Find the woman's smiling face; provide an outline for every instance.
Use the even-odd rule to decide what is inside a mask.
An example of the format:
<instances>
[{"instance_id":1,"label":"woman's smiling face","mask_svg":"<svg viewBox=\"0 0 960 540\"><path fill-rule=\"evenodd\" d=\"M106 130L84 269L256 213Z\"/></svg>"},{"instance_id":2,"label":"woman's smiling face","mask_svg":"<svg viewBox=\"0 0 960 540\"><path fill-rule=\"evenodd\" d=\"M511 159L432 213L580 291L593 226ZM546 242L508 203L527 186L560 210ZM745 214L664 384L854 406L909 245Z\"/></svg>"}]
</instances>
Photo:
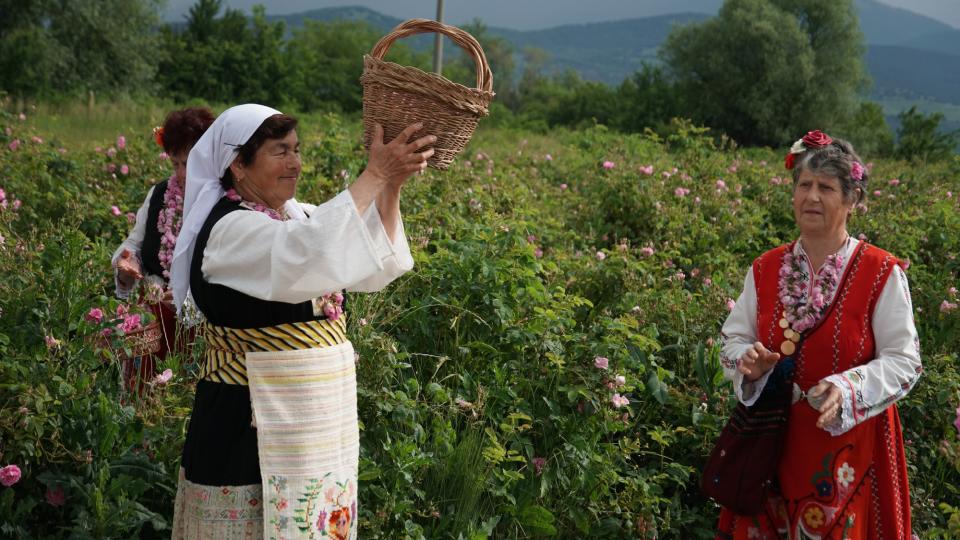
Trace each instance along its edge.
<instances>
[{"instance_id":1,"label":"woman's smiling face","mask_svg":"<svg viewBox=\"0 0 960 540\"><path fill-rule=\"evenodd\" d=\"M848 200L844 197L839 179L835 177L826 175L813 173L808 170L803 170L800 174L793 191L793 207L796 221L802 235L828 235L837 234L846 228L847 219L853 207L853 202Z\"/></svg>"},{"instance_id":2,"label":"woman's smiling face","mask_svg":"<svg viewBox=\"0 0 960 540\"><path fill-rule=\"evenodd\" d=\"M232 167L239 167L233 174L237 178L236 189L244 199L259 201L272 208L279 208L288 200L294 197L298 178L302 167L299 150L299 142L296 130L291 130L285 137L277 139L267 139L257 151L251 164L245 166L235 161Z\"/></svg>"}]
</instances>

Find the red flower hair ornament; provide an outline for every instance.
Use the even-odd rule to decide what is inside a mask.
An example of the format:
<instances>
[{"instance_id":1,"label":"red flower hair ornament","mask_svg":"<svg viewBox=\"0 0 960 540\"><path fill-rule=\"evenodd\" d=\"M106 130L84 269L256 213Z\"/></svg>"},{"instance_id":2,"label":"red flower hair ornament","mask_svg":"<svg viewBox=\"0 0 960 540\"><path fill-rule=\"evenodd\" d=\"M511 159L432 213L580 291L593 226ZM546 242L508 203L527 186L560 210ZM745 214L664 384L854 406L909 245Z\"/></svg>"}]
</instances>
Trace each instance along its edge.
<instances>
[{"instance_id":1,"label":"red flower hair ornament","mask_svg":"<svg viewBox=\"0 0 960 540\"><path fill-rule=\"evenodd\" d=\"M828 135L819 130L815 130L809 132L804 136L793 144L785 158L785 165L786 169L793 169L798 155L803 153L808 149L815 149L824 147L832 143L833 139Z\"/></svg>"}]
</instances>

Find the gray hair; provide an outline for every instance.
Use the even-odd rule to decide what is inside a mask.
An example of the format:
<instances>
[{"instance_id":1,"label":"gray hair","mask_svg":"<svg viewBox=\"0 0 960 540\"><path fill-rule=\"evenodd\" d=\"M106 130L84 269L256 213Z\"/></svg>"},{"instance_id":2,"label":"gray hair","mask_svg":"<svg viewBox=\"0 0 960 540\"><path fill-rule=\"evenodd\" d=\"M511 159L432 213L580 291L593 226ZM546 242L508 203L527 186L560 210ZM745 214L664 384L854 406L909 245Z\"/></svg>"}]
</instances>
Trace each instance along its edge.
<instances>
[{"instance_id":1,"label":"gray hair","mask_svg":"<svg viewBox=\"0 0 960 540\"><path fill-rule=\"evenodd\" d=\"M867 182L869 175L862 161L849 142L841 139L834 139L832 143L820 148L812 149L806 149L799 157L792 171L794 186L798 182L801 172L805 170L815 174L838 178L844 199L855 204L861 203L865 199ZM862 178L858 181L850 177L854 162L859 162L863 168Z\"/></svg>"}]
</instances>

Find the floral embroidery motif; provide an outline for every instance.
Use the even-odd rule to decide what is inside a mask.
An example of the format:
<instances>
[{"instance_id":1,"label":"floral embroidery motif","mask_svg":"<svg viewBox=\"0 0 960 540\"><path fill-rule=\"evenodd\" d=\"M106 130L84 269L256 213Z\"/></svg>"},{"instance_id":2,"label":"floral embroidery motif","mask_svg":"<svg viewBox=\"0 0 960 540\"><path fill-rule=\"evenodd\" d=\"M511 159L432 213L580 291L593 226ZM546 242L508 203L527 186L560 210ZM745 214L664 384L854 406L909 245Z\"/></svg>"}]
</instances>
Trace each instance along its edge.
<instances>
[{"instance_id":1,"label":"floral embroidery motif","mask_svg":"<svg viewBox=\"0 0 960 540\"><path fill-rule=\"evenodd\" d=\"M816 484L816 488L818 495L822 498L830 498L833 492L833 486L831 482L827 479L822 479Z\"/></svg>"},{"instance_id":2,"label":"floral embroidery motif","mask_svg":"<svg viewBox=\"0 0 960 540\"><path fill-rule=\"evenodd\" d=\"M328 473L321 478L309 478L296 482L288 494L288 478L276 475L269 477L268 484L272 497L267 501L277 509L278 514L271 519L270 524L274 526L272 538L286 538L287 526L295 526L299 537L314 539L350 540L352 532L356 529L357 511L355 479L336 481L333 473Z\"/></svg>"},{"instance_id":3,"label":"floral embroidery motif","mask_svg":"<svg viewBox=\"0 0 960 540\"><path fill-rule=\"evenodd\" d=\"M818 506L811 506L804 512L804 522L810 527L814 529L818 528L824 524L825 520L825 516L823 510Z\"/></svg>"},{"instance_id":4,"label":"floral embroidery motif","mask_svg":"<svg viewBox=\"0 0 960 540\"><path fill-rule=\"evenodd\" d=\"M837 480L844 488L849 487L850 484L854 482L855 478L855 469L845 462L837 469Z\"/></svg>"}]
</instances>

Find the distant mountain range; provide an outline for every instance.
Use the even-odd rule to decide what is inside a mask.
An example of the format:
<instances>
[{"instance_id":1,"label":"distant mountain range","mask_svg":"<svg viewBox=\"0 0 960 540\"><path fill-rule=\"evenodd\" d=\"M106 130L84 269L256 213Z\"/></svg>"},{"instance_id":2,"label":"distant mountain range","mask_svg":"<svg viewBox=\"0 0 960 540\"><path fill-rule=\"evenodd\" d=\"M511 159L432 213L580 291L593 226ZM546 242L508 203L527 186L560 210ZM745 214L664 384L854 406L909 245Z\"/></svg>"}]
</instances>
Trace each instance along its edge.
<instances>
[{"instance_id":1,"label":"distant mountain range","mask_svg":"<svg viewBox=\"0 0 960 540\"><path fill-rule=\"evenodd\" d=\"M920 99L960 105L960 30L930 18L872 0L855 0L867 46L866 63L874 82L872 94L875 99L893 98ZM674 25L701 22L717 12L723 0L686 0L676 4L693 12L590 24L568 25L543 30L523 31L491 27L490 34L502 37L512 43L517 51L529 46L541 48L549 53L548 70L557 71L573 69L586 79L617 84L640 68L643 62L656 62L658 49ZM328 21L343 20L362 20L385 33L402 21L364 7L322 8L294 14L269 16L270 20L284 20L291 29L302 26L305 19ZM417 49L431 46L431 39L411 39L411 45Z\"/></svg>"}]
</instances>

